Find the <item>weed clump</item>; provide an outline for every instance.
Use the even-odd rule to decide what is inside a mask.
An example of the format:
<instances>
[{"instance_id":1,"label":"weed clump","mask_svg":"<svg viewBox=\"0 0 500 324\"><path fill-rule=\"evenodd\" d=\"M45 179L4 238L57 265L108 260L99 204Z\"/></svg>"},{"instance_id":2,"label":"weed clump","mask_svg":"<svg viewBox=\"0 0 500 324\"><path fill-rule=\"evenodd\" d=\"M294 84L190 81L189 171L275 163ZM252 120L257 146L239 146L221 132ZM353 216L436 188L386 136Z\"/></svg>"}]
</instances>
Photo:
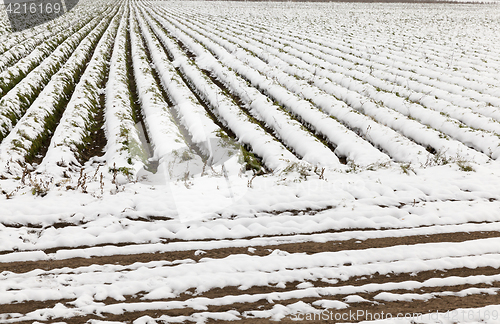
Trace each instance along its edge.
<instances>
[{"instance_id":1,"label":"weed clump","mask_svg":"<svg viewBox=\"0 0 500 324\"><path fill-rule=\"evenodd\" d=\"M250 152L243 147L241 147L242 157L245 164L245 169L248 171L253 171L255 175L256 174L263 174L264 170L260 161L256 158L254 154Z\"/></svg>"},{"instance_id":2,"label":"weed clump","mask_svg":"<svg viewBox=\"0 0 500 324\"><path fill-rule=\"evenodd\" d=\"M400 168L401 168L404 174L409 175L411 174L409 173L413 171L413 169L411 167L411 163L402 163L401 165L400 163Z\"/></svg>"},{"instance_id":3,"label":"weed clump","mask_svg":"<svg viewBox=\"0 0 500 324\"><path fill-rule=\"evenodd\" d=\"M456 163L461 171L468 172L473 172L476 170L466 161L462 160L458 160Z\"/></svg>"}]
</instances>

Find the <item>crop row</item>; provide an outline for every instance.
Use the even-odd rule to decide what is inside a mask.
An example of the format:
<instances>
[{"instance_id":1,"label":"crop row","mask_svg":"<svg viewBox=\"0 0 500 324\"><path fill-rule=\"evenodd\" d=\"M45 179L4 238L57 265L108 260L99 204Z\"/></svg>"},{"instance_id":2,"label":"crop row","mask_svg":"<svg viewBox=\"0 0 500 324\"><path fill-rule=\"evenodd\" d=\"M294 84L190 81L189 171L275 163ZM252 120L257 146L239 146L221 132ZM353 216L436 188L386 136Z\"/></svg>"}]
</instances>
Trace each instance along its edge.
<instances>
[{"instance_id":1,"label":"crop row","mask_svg":"<svg viewBox=\"0 0 500 324\"><path fill-rule=\"evenodd\" d=\"M0 100L2 107L3 134L1 148L2 171L11 174L18 175L22 171L20 166L27 162L31 163L42 157L38 156L44 148L58 125L61 117L71 99L76 85L79 81L96 47L97 43L103 34L112 18L116 15L118 8L113 6L100 15L95 17L89 21L82 18L83 25L78 26L74 33L67 36L46 59L23 78L9 91Z\"/></svg>"},{"instance_id":2,"label":"crop row","mask_svg":"<svg viewBox=\"0 0 500 324\"><path fill-rule=\"evenodd\" d=\"M281 44L280 37L287 38L286 35L273 36L255 32L254 36L246 30L233 31L231 24L221 24L206 19L202 22L191 19L186 22L171 14L168 9L163 9L160 20L169 17L169 23L186 33L211 51L212 55L237 72L246 80L283 106L313 131L320 133L317 128L321 119L318 109L325 111L375 146L395 159L404 162L423 162L429 159L424 148L451 158L461 156L481 163L489 159L483 153L493 158L498 158L498 123L476 112L468 112L456 113L456 107L446 107L436 104L421 105L404 97L398 92L389 91L390 83L384 82L385 90L379 87L383 81L344 67L337 61L330 62L327 54L306 46L296 43L289 36L285 45ZM317 107L308 106L316 117L304 120L305 111L295 110L291 101L301 102L300 96L308 100ZM365 152L360 144L349 147L350 151L341 153L357 163L364 164L362 158L351 152L357 150ZM387 141L385 134L392 134L395 140ZM334 140L325 136L335 145L342 141L338 139ZM346 143L357 143L347 136ZM337 98L335 105L327 101ZM286 97L291 91L296 97ZM365 119L364 127L357 126ZM365 154L373 159L376 154ZM193 41L184 39L185 45ZM450 112L451 117L439 109ZM348 113L339 113L339 108Z\"/></svg>"},{"instance_id":3,"label":"crop row","mask_svg":"<svg viewBox=\"0 0 500 324\"><path fill-rule=\"evenodd\" d=\"M484 80L478 80L467 67L459 71L445 71L441 64L410 63L412 55L397 50L397 44L388 41L382 46L363 52L359 38L352 35L321 35L304 31L285 31L272 20L252 22L222 15L221 19L211 19L199 12L140 1L114 1L101 6L82 6L66 17L19 33L0 47L0 155L2 176L20 176L29 164L48 174L67 177L67 172L78 172L88 162L117 167L130 176L154 164L172 163L172 157L195 158L195 163L212 164L240 150L245 161L257 169L263 166L268 170L283 169L302 160L310 164L342 170L349 169L344 164L369 168L389 165L393 162L418 165L431 165L457 159L482 163L500 157L500 121L497 109L500 97L487 89L498 81L492 72L479 62L475 66L486 74ZM489 54L483 51L478 54L489 59Z\"/></svg>"}]
</instances>

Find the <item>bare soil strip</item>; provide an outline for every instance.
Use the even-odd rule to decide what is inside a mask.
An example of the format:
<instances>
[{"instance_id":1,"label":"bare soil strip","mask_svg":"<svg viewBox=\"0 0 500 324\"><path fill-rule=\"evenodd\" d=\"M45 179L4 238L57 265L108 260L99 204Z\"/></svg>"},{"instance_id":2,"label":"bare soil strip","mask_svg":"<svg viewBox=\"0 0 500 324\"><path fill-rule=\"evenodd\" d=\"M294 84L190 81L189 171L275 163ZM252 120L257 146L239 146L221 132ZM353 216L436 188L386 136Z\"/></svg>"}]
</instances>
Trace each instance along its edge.
<instances>
[{"instance_id":1,"label":"bare soil strip","mask_svg":"<svg viewBox=\"0 0 500 324\"><path fill-rule=\"evenodd\" d=\"M247 254L265 256L277 249L291 253L304 253L311 254L330 251L361 250L371 248L380 248L398 245L409 245L436 242L459 242L500 236L499 231L483 232L424 235L363 240L333 241L322 243L311 242L262 246L249 252L248 248L230 248L207 250L205 254L196 255L194 250L152 254L124 255L86 259L80 258L52 261L0 263L0 272L7 271L17 273L24 273L37 269L49 270L109 264L129 265L137 262L146 263L153 261L172 261L190 259L197 262L203 258L219 259L235 254ZM415 300L410 302L383 302L375 303L374 297L382 291L356 294L372 302L370 303L351 304L350 311L362 310L373 313L384 311L395 314L399 312L425 313L438 311L443 312L460 307L479 307L498 302L498 295L475 294L463 297L449 296L440 296L424 301ZM492 267L471 268L425 271L416 273L376 274L371 276L351 277L347 280L328 283L320 280L309 282L314 287L341 287L352 286L357 287L370 284L421 282L434 278L481 276L490 276L499 274L500 270ZM264 286L254 286L244 291L235 286L213 289L198 295L192 289L174 298L158 300L144 300L145 293L140 293L133 296L125 296L126 301L120 301L110 298L100 301L107 305L126 303L142 303L155 301L185 301L189 299L202 297L212 299L228 296L267 294L278 292L294 291L301 282L287 282L286 287ZM2 314L27 314L36 310L53 308L59 303L71 308L71 299L35 301L2 305ZM141 312L133 312L116 315L112 314L104 314L106 320L128 322L146 315L156 318L162 315L175 316L191 316L198 311L189 308L166 310L152 310ZM500 282L494 281L488 284L424 287L415 291L408 289L390 290L393 294L415 293L419 294L443 292L457 292L471 288L500 288ZM239 312L272 309L275 304L264 299L257 302L215 306L208 306L207 312L222 312L235 309ZM323 296L316 298L288 299L275 302L284 306L301 301L309 304L318 300L335 300L342 301L347 295L338 294L333 296ZM63 320L69 323L82 323L91 319L104 319L94 315ZM246 319L241 322L263 323L269 320ZM283 320L284 324L290 322L289 318Z\"/></svg>"},{"instance_id":2,"label":"bare soil strip","mask_svg":"<svg viewBox=\"0 0 500 324\"><path fill-rule=\"evenodd\" d=\"M379 301L375 304L372 298L380 292L369 294L356 294L372 302L350 304L349 309L339 310L332 309L327 312L340 313L362 311L366 313L378 314L382 312L391 314L395 317L400 313L407 313L412 314L419 313L424 314L438 311L444 313L458 308L481 307L498 303L498 294L476 294L463 297L451 296L442 296L423 301L421 300L386 302ZM209 306L202 312L226 312L232 310L236 310L241 313L251 311L259 310L259 311L272 309L276 304L289 305L299 302L310 304L318 300L329 300L344 301L345 294L334 296L323 296L319 298L311 298L291 299L273 302L263 299L253 303L236 303L228 305L214 306ZM105 319L109 321L121 321L129 323L138 318L146 315L156 318L162 315L175 316L190 316L195 314L199 311L189 308L179 308L167 310L151 310L139 312L125 312L121 314L102 314L105 318L94 315L63 319L67 323L84 323L91 319ZM70 300L60 300L53 302L35 302L27 304L7 305L4 309L4 313L20 313L25 314L33 310L53 307L58 303L66 303ZM422 289L418 293L459 291L470 288L500 288L500 282L493 285L465 285L450 287L438 287L434 289ZM260 319L252 318L239 321L239 323L268 323L270 319ZM138 298L128 298L125 302L119 304L153 302L142 300ZM109 298L101 302L107 305L117 302ZM282 319L281 323L297 323L289 318ZM222 296L230 295L233 289L226 289ZM272 287L263 287L259 293L264 293ZM332 322L327 320L319 320L310 322L315 323ZM409 291L390 291L394 293L405 293ZM201 296L210 298L208 293ZM318 311L324 310L318 307ZM354 322L352 319L346 322ZM51 321L57 319L52 317ZM28 321L23 321L22 323L28 323ZM248 290L243 292L247 294Z\"/></svg>"},{"instance_id":3,"label":"bare soil strip","mask_svg":"<svg viewBox=\"0 0 500 324\"><path fill-rule=\"evenodd\" d=\"M277 249L291 253L303 253L312 254L320 252L334 252L346 250L361 250L369 248L381 248L399 245L408 245L445 242L458 242L495 237L500 237L500 232L496 231L488 232L462 232L441 234L383 238L360 240L353 239L344 241L331 241L323 243L307 242L261 246L257 246L250 253L247 247L238 247L204 250L205 254L195 255L196 250L176 251L161 253L149 253L111 256L87 258L77 258L62 260L38 261L0 263L0 271L11 271L17 273L25 273L36 269L49 270L64 268L75 268L93 265L116 264L124 266L139 262L144 263L155 261L171 261L191 259L197 262L203 258L221 259L234 254L243 254L265 256ZM53 253L53 250L45 250L44 253Z\"/></svg>"}]
</instances>

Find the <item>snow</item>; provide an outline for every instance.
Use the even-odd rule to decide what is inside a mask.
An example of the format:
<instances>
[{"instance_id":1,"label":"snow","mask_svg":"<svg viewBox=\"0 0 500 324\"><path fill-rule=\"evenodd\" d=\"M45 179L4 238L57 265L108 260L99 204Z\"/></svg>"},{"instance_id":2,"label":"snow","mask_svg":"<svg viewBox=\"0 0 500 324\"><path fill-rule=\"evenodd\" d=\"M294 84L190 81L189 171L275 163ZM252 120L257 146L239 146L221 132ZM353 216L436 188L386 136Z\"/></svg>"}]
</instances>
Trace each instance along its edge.
<instances>
[{"instance_id":1,"label":"snow","mask_svg":"<svg viewBox=\"0 0 500 324\"><path fill-rule=\"evenodd\" d=\"M57 128L52 137L50 145L43 161L39 168L41 172L52 174L56 176L61 176L62 169L80 164L76 155L78 145L82 144L85 133L80 131L75 125L79 125L83 129L89 120L93 118L92 112L92 108L99 99L99 84L103 79L102 72L106 64L106 57L109 53L118 25L118 14L112 21L106 20L101 21L100 25L91 33L92 37L93 43L89 44L89 49L80 50L78 48L76 52L86 53L95 46L94 54L82 76L83 81L78 84L65 110ZM99 40L99 38L105 27L106 30Z\"/></svg>"},{"instance_id":2,"label":"snow","mask_svg":"<svg viewBox=\"0 0 500 324\"><path fill-rule=\"evenodd\" d=\"M253 115L256 119L265 121L267 125L272 127L282 140L283 140L306 161L316 165L331 166L341 167L339 161L335 154L329 150L318 140L309 133L303 131L301 124L291 118L284 112L279 109L272 103L270 99L262 94L256 89L247 85L245 81L237 76L235 72L225 67L202 47L184 36L184 31L169 28L169 30L187 43L191 50L196 52L199 57L196 63L202 68L210 69L226 86L237 94L249 107ZM225 55L230 62L240 66L236 60ZM247 71L257 78L258 72ZM160 21L167 23L162 17ZM219 52L219 55L224 55L224 53ZM164 28L169 25L163 24ZM232 68L236 68L233 64Z\"/></svg>"},{"instance_id":3,"label":"snow","mask_svg":"<svg viewBox=\"0 0 500 324\"><path fill-rule=\"evenodd\" d=\"M451 43L452 32L429 33L433 26L452 29L463 21L463 9L393 5L386 16L365 13L364 4L331 4L235 3L212 6L200 2L159 4L132 3L96 16L89 10L78 33L54 23L52 34L39 27L14 35L8 46L0 45L0 56L8 63L24 45L33 52L0 73L0 78L32 71L0 100L5 109L16 109L17 95L31 92L31 82L43 81L52 64L69 58L15 125L4 117L7 134L1 143L0 218L0 263L12 266L12 270L0 272L0 304L52 302L28 313L0 314L1 322L62 320L86 315L193 310L189 315L140 315L133 323L226 321L260 319L280 320L308 313L321 314L323 310L340 311L392 302L432 302L441 298L498 295L500 275L495 273L394 280L390 276L487 268L500 269L500 237L483 235L500 231L499 86L498 35L491 33L495 13L483 8L466 7L488 16L487 23L462 27L459 50ZM71 98L42 163L29 173L31 182L46 187L42 193L21 182L29 177L15 161L24 161L26 151L12 149L15 142L35 137L44 130L35 120L49 115L57 102L54 98L62 81L57 77L84 63L82 55L96 44L97 48ZM107 143L105 155L78 165L73 145L83 140L88 86L93 94L105 94L104 116ZM450 310L463 317L456 322L438 313L423 314L416 323L499 323L489 315L500 310L496 304L484 307ZM160 256L155 260L54 267L18 272L16 262L64 262L145 254ZM128 69L133 70L145 128L152 143L146 143L132 114ZM350 247L309 253L286 250L286 244L345 243ZM59 32L70 37L55 53L39 58L45 39ZM261 158L266 171L260 175L246 168L242 146ZM108 63L110 76L105 89L99 89L99 73ZM357 23L334 13L340 9L367 19ZM213 311L239 304L265 304L267 307ZM63 175L57 163L62 157L76 168ZM400 20L381 22L399 13L410 18L406 31ZM127 68L126 43L129 30L133 65ZM207 297L209 291L231 288L234 293ZM433 13L428 26L416 18L424 12ZM464 236L468 233L480 237L454 242L449 235ZM410 318L364 322L412 323ZM425 236L441 235L447 239L425 243ZM374 240L400 243L368 247ZM370 276L388 276L386 281L370 282ZM446 14L451 18L441 25L433 21ZM219 255L220 250L237 248L239 252ZM280 21L278 8L289 5ZM357 286L344 281L359 278ZM380 11L384 4L373 4Z\"/></svg>"},{"instance_id":4,"label":"snow","mask_svg":"<svg viewBox=\"0 0 500 324\"><path fill-rule=\"evenodd\" d=\"M127 19L128 15L124 14L121 21L115 42L111 59L108 81L106 87L105 129L108 140L105 150L105 159L109 167L129 167L131 173L136 174L143 168L147 158L148 153L141 143L141 136L137 124L134 120L133 115L131 99L129 95L129 82L127 73L126 42L126 28L128 21Z\"/></svg>"},{"instance_id":5,"label":"snow","mask_svg":"<svg viewBox=\"0 0 500 324\"><path fill-rule=\"evenodd\" d=\"M491 177L495 167L483 168L477 167L476 172L466 173L457 170L451 165L416 171L418 175L411 176L392 170L369 171L361 173L347 173L325 172L325 180L320 180L311 174L308 181L301 180L300 174L276 174L254 179L249 188L250 175L234 176L229 177L229 184L223 176L200 177L190 178L191 186L181 180L150 185L140 182L124 186L122 191L114 193L115 186L107 182L104 189L104 199L76 191L60 191L54 187L46 197L33 197L31 193L21 194L13 199L2 199L1 210L3 224L38 224L42 226L41 236L25 242L19 239L3 241L4 249L12 249L14 243L23 249L39 248L44 249L56 246L57 237L67 235L71 231L75 238L71 246L130 241L130 235L123 231L125 225L133 237L146 228L150 236L144 241L139 236L134 242L154 242L166 236L184 239L221 238L242 238L248 235L310 233L347 227L362 228L409 228L415 226L442 224L459 224L473 220L477 222L495 222L499 220L494 208L500 204L487 200L500 198L495 176ZM177 219L177 208L197 210L197 218L211 221L188 224L185 219ZM158 221L164 228L155 228L154 223L134 222L135 218L144 217L148 215L168 217L173 220ZM295 209L300 210L306 208L319 211L313 215L302 213L292 218L285 211ZM65 228L51 229L50 225L62 221L77 225L82 222L86 227L72 226ZM20 229L8 227L3 229L4 233L12 232L13 239ZM98 180L89 184L88 190L99 190ZM230 187L238 199L234 200L228 195ZM201 203L193 206L190 199L196 198ZM214 231L215 226L224 226L224 231ZM3 190L9 190L6 184L2 183ZM281 211L277 216L268 212ZM234 219L229 219L233 215L239 215ZM457 202L447 200L462 199ZM329 206L330 210L320 210Z\"/></svg>"},{"instance_id":6,"label":"snow","mask_svg":"<svg viewBox=\"0 0 500 324\"><path fill-rule=\"evenodd\" d=\"M199 95L205 98L211 105L214 109L214 111L238 136L240 141L256 149L254 151L262 157L264 162L271 170L283 168L289 163L298 162L299 160L271 136L263 131L260 127L251 122L227 96L223 94L221 90L208 80L207 76L202 73L188 62L176 44L162 33L158 26L152 25L153 28L174 60L172 64L180 69L199 90ZM175 76L174 74L170 79Z\"/></svg>"}]
</instances>

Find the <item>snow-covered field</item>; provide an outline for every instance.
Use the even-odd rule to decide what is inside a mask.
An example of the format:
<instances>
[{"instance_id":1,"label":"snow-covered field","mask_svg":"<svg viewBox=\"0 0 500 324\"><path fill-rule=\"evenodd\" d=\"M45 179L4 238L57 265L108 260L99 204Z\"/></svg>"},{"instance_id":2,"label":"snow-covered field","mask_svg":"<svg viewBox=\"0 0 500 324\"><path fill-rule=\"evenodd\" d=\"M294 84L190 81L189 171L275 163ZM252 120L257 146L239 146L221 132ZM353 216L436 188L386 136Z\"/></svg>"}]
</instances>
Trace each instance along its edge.
<instances>
[{"instance_id":1,"label":"snow-covered field","mask_svg":"<svg viewBox=\"0 0 500 324\"><path fill-rule=\"evenodd\" d=\"M0 323L147 323L235 321L253 323L280 322L500 323L500 5L494 4L207 2L106 1L96 4L89 0L52 22L12 34L4 17L0 23Z\"/></svg>"}]
</instances>

